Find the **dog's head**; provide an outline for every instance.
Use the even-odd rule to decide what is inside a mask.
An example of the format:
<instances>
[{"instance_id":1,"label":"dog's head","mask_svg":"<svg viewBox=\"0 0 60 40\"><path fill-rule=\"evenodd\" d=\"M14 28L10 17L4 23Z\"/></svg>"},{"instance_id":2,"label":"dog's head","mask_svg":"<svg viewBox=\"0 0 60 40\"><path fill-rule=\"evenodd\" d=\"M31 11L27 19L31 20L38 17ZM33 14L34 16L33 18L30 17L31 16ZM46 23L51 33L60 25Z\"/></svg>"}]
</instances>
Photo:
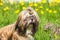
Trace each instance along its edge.
<instances>
[{"instance_id":1,"label":"dog's head","mask_svg":"<svg viewBox=\"0 0 60 40\"><path fill-rule=\"evenodd\" d=\"M29 7L25 10L24 10L19 14L18 19L16 23L16 29L20 31L19 32L23 35L23 34L28 35L33 35L36 31L38 27L39 21L37 13L30 7Z\"/></svg>"}]
</instances>

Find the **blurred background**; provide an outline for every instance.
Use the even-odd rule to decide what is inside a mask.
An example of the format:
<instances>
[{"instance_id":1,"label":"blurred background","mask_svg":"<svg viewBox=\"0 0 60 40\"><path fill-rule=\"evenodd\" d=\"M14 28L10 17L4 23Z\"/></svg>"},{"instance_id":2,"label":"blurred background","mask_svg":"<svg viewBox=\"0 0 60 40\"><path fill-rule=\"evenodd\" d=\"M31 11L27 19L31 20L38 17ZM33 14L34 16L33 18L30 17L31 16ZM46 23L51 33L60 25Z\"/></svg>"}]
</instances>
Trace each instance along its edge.
<instances>
[{"instance_id":1,"label":"blurred background","mask_svg":"<svg viewBox=\"0 0 60 40\"><path fill-rule=\"evenodd\" d=\"M43 3L50 2L55 2L59 3L60 1L60 0L0 0L0 2L4 2L8 3L8 2L12 3L13 2L22 2L20 1L27 2L45 2Z\"/></svg>"},{"instance_id":2,"label":"blurred background","mask_svg":"<svg viewBox=\"0 0 60 40\"><path fill-rule=\"evenodd\" d=\"M19 13L23 10L24 10L29 6L33 8L37 13L39 17L39 23L38 30L35 35L34 38L36 40L60 40L60 0L0 0L0 28L9 24L14 23L17 19Z\"/></svg>"}]
</instances>

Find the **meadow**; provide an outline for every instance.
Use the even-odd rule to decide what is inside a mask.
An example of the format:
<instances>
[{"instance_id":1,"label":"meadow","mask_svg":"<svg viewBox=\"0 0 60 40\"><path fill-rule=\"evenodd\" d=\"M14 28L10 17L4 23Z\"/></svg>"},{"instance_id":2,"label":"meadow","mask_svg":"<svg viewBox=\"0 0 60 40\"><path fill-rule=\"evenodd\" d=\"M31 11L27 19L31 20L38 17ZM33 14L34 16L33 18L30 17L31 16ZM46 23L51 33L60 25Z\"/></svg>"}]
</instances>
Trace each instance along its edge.
<instances>
[{"instance_id":1,"label":"meadow","mask_svg":"<svg viewBox=\"0 0 60 40\"><path fill-rule=\"evenodd\" d=\"M35 9L34 9L37 13L39 17L39 26L38 26L38 31L36 33L34 37L35 38L35 40L60 40L60 34L59 33L60 33L60 31L58 29L60 29L60 4L59 3L33 3L34 2L26 3L27 2L13 3L13 4L10 4L10 3L0 3L0 28L9 24L14 23L17 20L18 15L22 10L26 9L28 6L30 6ZM50 24L50 26L53 25L51 28L48 26L48 24ZM47 26L48 28L46 28L46 26L45 26L47 24ZM54 29L55 28L55 31L51 29ZM55 27L57 27L56 29ZM53 32L55 32L53 33ZM45 28L46 28L46 29ZM44 30L45 29L45 30Z\"/></svg>"}]
</instances>

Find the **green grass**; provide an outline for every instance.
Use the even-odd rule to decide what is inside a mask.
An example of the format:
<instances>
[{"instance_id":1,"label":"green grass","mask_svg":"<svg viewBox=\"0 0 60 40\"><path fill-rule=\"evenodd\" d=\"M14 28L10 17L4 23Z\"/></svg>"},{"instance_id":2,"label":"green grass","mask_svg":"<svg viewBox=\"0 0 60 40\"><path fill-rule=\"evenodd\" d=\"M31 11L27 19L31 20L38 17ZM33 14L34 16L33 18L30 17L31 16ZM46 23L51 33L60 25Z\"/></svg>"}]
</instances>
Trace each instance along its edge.
<instances>
[{"instance_id":1,"label":"green grass","mask_svg":"<svg viewBox=\"0 0 60 40\"><path fill-rule=\"evenodd\" d=\"M35 37L34 35L35 40L50 40L51 39L49 35L51 31L49 32L50 31L45 32L43 28L45 24L49 23L58 24L60 25L60 4L49 6L49 4L47 3L43 4L37 3L39 5L35 7L36 6L31 6L35 9L38 9L37 14L38 12L39 18L39 23L38 30L35 35ZM19 9L21 13L23 7L28 7L28 3L24 3L26 4L22 6L21 4L16 4L12 5L8 3L9 4L4 4L1 6L0 7L0 27L2 27L6 25L10 24L16 21L18 16L18 13L15 13L15 10ZM9 10L5 11L2 9L6 7L6 6L10 7L9 8ZM46 11L46 8L50 8L48 9L53 11L51 13L50 13ZM44 14L41 14L41 10L45 11L44 12ZM58 12L54 14L53 12L55 10ZM42 4L43 8L39 8ZM60 36L59 35L59 37L60 37Z\"/></svg>"}]
</instances>

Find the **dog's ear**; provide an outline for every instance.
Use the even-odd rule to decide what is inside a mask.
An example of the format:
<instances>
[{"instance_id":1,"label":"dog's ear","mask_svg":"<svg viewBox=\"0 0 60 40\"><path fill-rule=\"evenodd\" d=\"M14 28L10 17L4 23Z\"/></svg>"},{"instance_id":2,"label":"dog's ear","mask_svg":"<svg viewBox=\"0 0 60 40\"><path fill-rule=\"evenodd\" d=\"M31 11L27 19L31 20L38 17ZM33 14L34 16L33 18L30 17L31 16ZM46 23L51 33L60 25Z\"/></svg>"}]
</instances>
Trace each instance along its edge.
<instances>
[{"instance_id":1,"label":"dog's ear","mask_svg":"<svg viewBox=\"0 0 60 40\"><path fill-rule=\"evenodd\" d=\"M38 20L36 23L35 31L36 30L35 32L38 30L39 22Z\"/></svg>"},{"instance_id":2,"label":"dog's ear","mask_svg":"<svg viewBox=\"0 0 60 40\"><path fill-rule=\"evenodd\" d=\"M21 21L21 15L19 15L17 20L16 23L16 28L15 28L16 30L19 26L19 22Z\"/></svg>"},{"instance_id":3,"label":"dog's ear","mask_svg":"<svg viewBox=\"0 0 60 40\"><path fill-rule=\"evenodd\" d=\"M33 30L32 31L34 35L38 29L39 21L36 20L35 24L33 26Z\"/></svg>"},{"instance_id":4,"label":"dog's ear","mask_svg":"<svg viewBox=\"0 0 60 40\"><path fill-rule=\"evenodd\" d=\"M22 14L26 11L22 11L19 15L16 23L16 26L15 31L17 29L19 32L24 33L25 33L25 28L24 24L25 24L23 20L23 18L24 14Z\"/></svg>"}]
</instances>

